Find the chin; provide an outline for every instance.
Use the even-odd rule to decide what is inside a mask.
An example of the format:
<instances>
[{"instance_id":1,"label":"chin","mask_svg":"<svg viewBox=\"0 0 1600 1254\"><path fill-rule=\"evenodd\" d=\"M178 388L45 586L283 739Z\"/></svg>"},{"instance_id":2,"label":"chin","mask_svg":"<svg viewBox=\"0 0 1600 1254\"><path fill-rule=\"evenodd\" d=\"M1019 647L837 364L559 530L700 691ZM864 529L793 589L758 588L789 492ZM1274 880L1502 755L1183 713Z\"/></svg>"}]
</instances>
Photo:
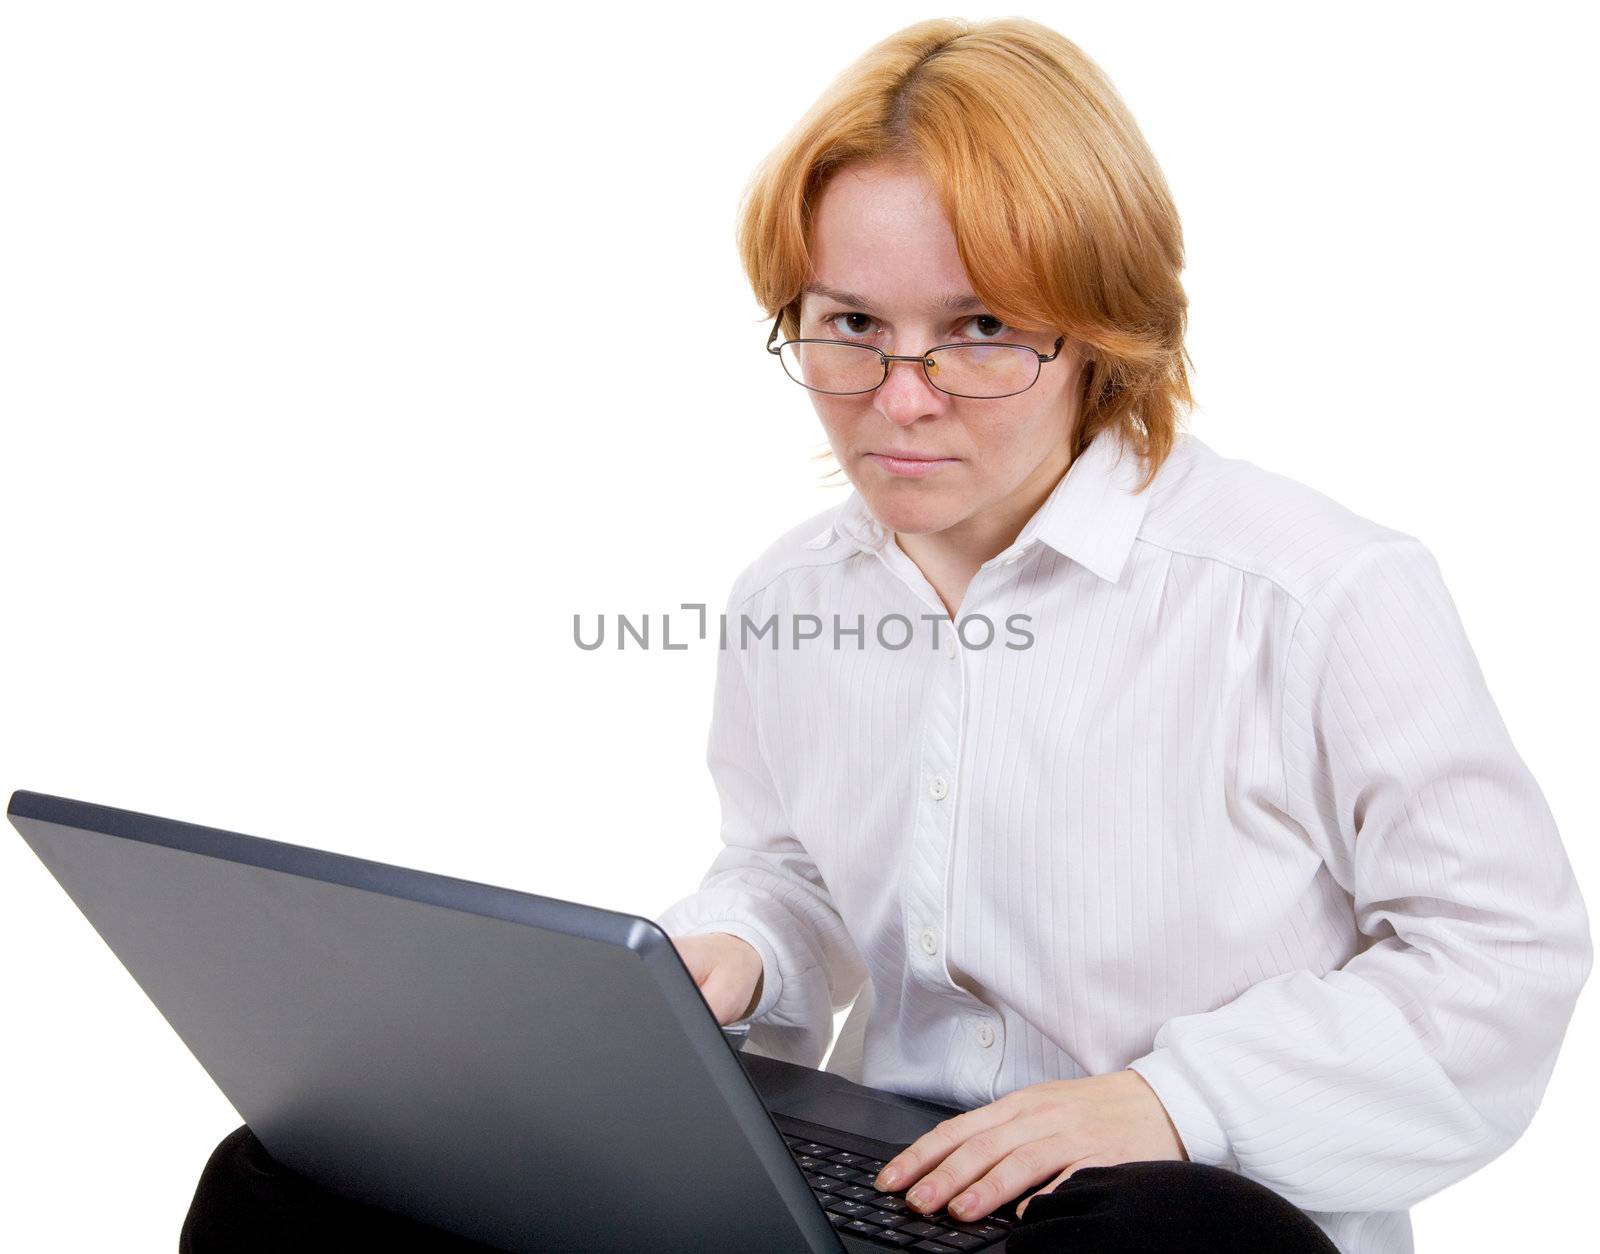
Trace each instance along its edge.
<instances>
[{"instance_id":1,"label":"chin","mask_svg":"<svg viewBox=\"0 0 1600 1254\"><path fill-rule=\"evenodd\" d=\"M873 514L891 531L909 534L921 534L941 531L959 521L964 516L961 504L947 493L912 490L901 490L897 487L887 491L880 488L862 492Z\"/></svg>"}]
</instances>

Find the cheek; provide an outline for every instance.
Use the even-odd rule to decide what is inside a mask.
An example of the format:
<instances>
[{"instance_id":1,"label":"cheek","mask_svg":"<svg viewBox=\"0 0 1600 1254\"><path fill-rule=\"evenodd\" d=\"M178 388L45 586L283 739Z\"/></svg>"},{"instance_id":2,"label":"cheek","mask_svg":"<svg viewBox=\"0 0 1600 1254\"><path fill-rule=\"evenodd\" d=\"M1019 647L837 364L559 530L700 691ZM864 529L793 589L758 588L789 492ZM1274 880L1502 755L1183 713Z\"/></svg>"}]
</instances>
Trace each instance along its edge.
<instances>
[{"instance_id":1,"label":"cheek","mask_svg":"<svg viewBox=\"0 0 1600 1254\"><path fill-rule=\"evenodd\" d=\"M812 404L829 443L837 450L848 449L858 442L869 407L837 398L831 398L812 393Z\"/></svg>"},{"instance_id":2,"label":"cheek","mask_svg":"<svg viewBox=\"0 0 1600 1254\"><path fill-rule=\"evenodd\" d=\"M1025 449L1029 455L1041 455L1065 441L1072 427L1073 419L1067 396L1053 393L1038 402L1009 412L1007 416L1007 431L1013 444L1017 446L1020 456Z\"/></svg>"},{"instance_id":3,"label":"cheek","mask_svg":"<svg viewBox=\"0 0 1600 1254\"><path fill-rule=\"evenodd\" d=\"M1059 438L1061 423L1054 416L1040 413L1030 407L988 414L967 424L968 435L975 454L992 465L1028 462Z\"/></svg>"}]
</instances>

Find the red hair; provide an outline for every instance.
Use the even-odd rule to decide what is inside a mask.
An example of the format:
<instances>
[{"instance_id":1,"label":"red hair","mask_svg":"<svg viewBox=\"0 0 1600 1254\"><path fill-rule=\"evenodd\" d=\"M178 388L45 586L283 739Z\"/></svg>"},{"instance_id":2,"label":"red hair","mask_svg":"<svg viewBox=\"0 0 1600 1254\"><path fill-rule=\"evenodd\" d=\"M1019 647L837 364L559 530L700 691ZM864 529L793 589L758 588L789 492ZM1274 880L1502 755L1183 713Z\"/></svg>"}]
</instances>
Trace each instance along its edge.
<instances>
[{"instance_id":1,"label":"red hair","mask_svg":"<svg viewBox=\"0 0 1600 1254\"><path fill-rule=\"evenodd\" d=\"M1086 350L1073 458L1102 430L1111 426L1146 461L1146 487L1173 447L1180 418L1194 403L1189 387L1181 225L1165 180L1131 114L1103 72L1073 42L1031 19L1009 18L974 22L940 18L916 23L874 45L841 74L758 169L741 201L737 245L755 295L788 338L798 334L799 295L812 269L808 244L811 211L828 180L846 165L882 160L912 164L935 186L974 290L995 316L1015 326L1065 332Z\"/></svg>"}]
</instances>

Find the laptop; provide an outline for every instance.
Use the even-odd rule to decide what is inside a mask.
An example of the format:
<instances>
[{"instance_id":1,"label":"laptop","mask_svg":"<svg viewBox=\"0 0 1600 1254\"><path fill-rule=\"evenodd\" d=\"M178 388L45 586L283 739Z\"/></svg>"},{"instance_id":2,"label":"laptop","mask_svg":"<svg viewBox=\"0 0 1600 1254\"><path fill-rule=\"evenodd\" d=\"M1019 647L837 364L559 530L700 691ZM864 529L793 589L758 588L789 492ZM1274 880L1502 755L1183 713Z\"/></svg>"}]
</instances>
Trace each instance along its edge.
<instances>
[{"instance_id":1,"label":"laptop","mask_svg":"<svg viewBox=\"0 0 1600 1254\"><path fill-rule=\"evenodd\" d=\"M870 1183L886 1160L958 1110L739 1049L740 1036L722 1029L664 931L644 917L21 789L9 798L8 818L176 1031L274 1159L328 1189L506 1251L684 1254L881 1254L885 1251L1004 1251L1015 1203L978 1224L919 1214Z\"/></svg>"}]
</instances>

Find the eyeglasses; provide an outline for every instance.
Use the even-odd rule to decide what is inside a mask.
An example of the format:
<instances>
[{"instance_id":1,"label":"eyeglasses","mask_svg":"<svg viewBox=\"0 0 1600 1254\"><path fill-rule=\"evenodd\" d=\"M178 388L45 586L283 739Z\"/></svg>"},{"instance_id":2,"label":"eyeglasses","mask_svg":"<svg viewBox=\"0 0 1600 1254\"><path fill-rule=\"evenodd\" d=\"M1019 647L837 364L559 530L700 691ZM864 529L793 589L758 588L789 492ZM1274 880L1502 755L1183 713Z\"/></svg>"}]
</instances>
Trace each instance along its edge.
<instances>
[{"instance_id":1,"label":"eyeglasses","mask_svg":"<svg viewBox=\"0 0 1600 1254\"><path fill-rule=\"evenodd\" d=\"M834 395L856 395L874 391L886 381L891 364L897 361L920 362L930 385L951 396L979 399L996 399L1024 392L1036 382L1044 363L1055 360L1066 338L1059 336L1049 356L1025 345L1002 343L955 343L936 346L918 355L889 355L872 346L829 339L796 339L773 346L783 317L780 312L767 339L767 351L779 357L787 376L809 390Z\"/></svg>"}]
</instances>

